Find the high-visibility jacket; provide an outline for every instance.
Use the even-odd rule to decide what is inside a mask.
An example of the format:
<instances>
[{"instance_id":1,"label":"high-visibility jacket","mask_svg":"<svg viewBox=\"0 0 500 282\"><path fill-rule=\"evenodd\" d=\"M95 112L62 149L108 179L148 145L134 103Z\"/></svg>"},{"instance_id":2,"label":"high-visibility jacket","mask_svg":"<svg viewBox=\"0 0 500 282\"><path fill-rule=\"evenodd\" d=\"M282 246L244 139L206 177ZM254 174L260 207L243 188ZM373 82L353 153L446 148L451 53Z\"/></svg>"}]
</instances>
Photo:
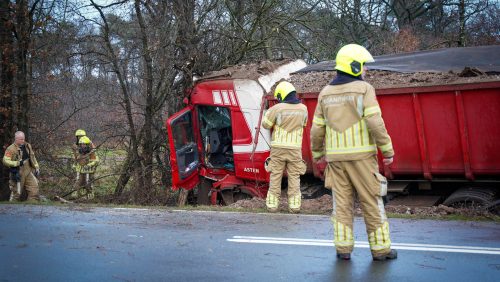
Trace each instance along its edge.
<instances>
[{"instance_id":1,"label":"high-visibility jacket","mask_svg":"<svg viewBox=\"0 0 500 282\"><path fill-rule=\"evenodd\" d=\"M76 161L79 155L79 147L78 143L73 143L71 146L71 148L73 152L73 159ZM93 151L94 149L95 151L96 147L92 141L90 146Z\"/></svg>"},{"instance_id":2,"label":"high-visibility jacket","mask_svg":"<svg viewBox=\"0 0 500 282\"><path fill-rule=\"evenodd\" d=\"M21 147L14 143L13 143L6 149L4 154L3 161L2 159L4 165L11 168L20 166L20 162L22 157L22 154ZM25 144L26 149L29 156L29 161L26 163L31 166L32 169L39 169L39 165L36 159L34 151L29 143L25 142L24 144ZM27 164L22 164L25 165Z\"/></svg>"},{"instance_id":3,"label":"high-visibility jacket","mask_svg":"<svg viewBox=\"0 0 500 282\"><path fill-rule=\"evenodd\" d=\"M76 172L83 173L95 173L97 166L99 162L99 159L94 149L92 149L89 153L85 154L80 154L80 152L76 158L76 160L75 167L74 167Z\"/></svg>"},{"instance_id":4,"label":"high-visibility jacket","mask_svg":"<svg viewBox=\"0 0 500 282\"><path fill-rule=\"evenodd\" d=\"M271 143L271 147L293 149L301 149L302 147L303 130L307 123L307 117L308 115L306 106L300 103L296 104L280 103L271 107L266 113L262 121L262 126L267 129L273 128Z\"/></svg>"},{"instance_id":5,"label":"high-visibility jacket","mask_svg":"<svg viewBox=\"0 0 500 282\"><path fill-rule=\"evenodd\" d=\"M345 161L365 159L377 153L377 146L381 151L384 157L392 157L394 152L390 137L387 132L375 94L375 90L368 82L357 80L345 84L329 85L323 88L319 95L311 130L311 143L313 158L318 159L325 155L328 162L335 161Z\"/></svg>"}]
</instances>

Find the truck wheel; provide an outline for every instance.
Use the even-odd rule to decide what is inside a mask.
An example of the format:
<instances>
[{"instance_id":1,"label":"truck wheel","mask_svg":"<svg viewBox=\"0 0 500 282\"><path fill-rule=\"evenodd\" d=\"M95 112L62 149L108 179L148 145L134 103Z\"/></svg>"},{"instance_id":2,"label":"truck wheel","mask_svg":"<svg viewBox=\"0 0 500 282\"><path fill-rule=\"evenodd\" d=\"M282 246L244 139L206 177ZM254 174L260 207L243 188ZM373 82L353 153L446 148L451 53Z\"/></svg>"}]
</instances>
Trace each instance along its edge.
<instances>
[{"instance_id":1,"label":"truck wheel","mask_svg":"<svg viewBox=\"0 0 500 282\"><path fill-rule=\"evenodd\" d=\"M442 204L448 206L463 207L477 207L484 208L491 204L494 201L496 192L492 189L484 188L469 188L463 188L456 191L446 199Z\"/></svg>"}]
</instances>

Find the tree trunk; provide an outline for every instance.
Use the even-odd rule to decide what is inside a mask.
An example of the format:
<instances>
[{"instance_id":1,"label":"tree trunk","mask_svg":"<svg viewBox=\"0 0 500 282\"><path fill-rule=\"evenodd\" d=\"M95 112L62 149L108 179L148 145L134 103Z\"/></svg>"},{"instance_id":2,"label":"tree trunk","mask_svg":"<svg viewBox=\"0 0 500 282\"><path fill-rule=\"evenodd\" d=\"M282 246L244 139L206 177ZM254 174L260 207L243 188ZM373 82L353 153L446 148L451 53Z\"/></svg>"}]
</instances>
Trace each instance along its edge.
<instances>
[{"instance_id":1,"label":"tree trunk","mask_svg":"<svg viewBox=\"0 0 500 282\"><path fill-rule=\"evenodd\" d=\"M28 9L28 0L18 0L16 4L16 16L17 22L16 26L17 38L17 74L16 78L17 94L17 124L18 130L24 131L29 140L29 129L28 114L30 109L28 79L28 56L30 44L30 15Z\"/></svg>"},{"instance_id":2,"label":"tree trunk","mask_svg":"<svg viewBox=\"0 0 500 282\"><path fill-rule=\"evenodd\" d=\"M194 65L196 62L196 52L198 40L196 33L196 27L194 15L195 7L195 0L174 0L173 10L177 20L177 27L176 44L180 51L180 54L178 58L180 63L180 67L184 74L184 88L191 87L193 75L192 73Z\"/></svg>"},{"instance_id":3,"label":"tree trunk","mask_svg":"<svg viewBox=\"0 0 500 282\"><path fill-rule=\"evenodd\" d=\"M144 131L143 152L144 166L144 185L137 190L135 195L141 197L153 188L153 138L152 133L154 113L153 96L153 65L149 47L146 26L141 10L141 0L135 0L135 9L139 25L141 30L142 52L142 57L144 61L146 92L145 121L143 129Z\"/></svg>"},{"instance_id":4,"label":"tree trunk","mask_svg":"<svg viewBox=\"0 0 500 282\"><path fill-rule=\"evenodd\" d=\"M189 192L190 191L182 188L181 188L179 192L179 197L177 203L178 206L181 207L185 206L186 205Z\"/></svg>"},{"instance_id":5,"label":"tree trunk","mask_svg":"<svg viewBox=\"0 0 500 282\"><path fill-rule=\"evenodd\" d=\"M263 50L265 59L269 60L272 59L272 50L271 41L268 37L267 28L265 25L261 24L260 26L261 34L261 40L262 40L264 44L264 48Z\"/></svg>"},{"instance_id":6,"label":"tree trunk","mask_svg":"<svg viewBox=\"0 0 500 282\"><path fill-rule=\"evenodd\" d=\"M459 47L464 47L466 46L465 39L465 15L466 9L465 0L460 0L459 5L459 21L460 25L459 38L458 43Z\"/></svg>"},{"instance_id":7,"label":"tree trunk","mask_svg":"<svg viewBox=\"0 0 500 282\"><path fill-rule=\"evenodd\" d=\"M129 129L130 138L131 142L130 146L131 153L130 162L125 164L121 171L127 171L129 168L136 173L131 174L136 176L136 187L144 187L144 172L139 153L139 140L134 122L130 94L126 82L126 75L124 75L120 66L118 57L112 45L110 35L110 29L105 15L103 12L101 7L91 0L93 7L98 11L103 22L103 35L105 43L113 69L113 70L117 77L123 97L123 103L125 104L125 108ZM115 193L122 190L126 183L120 183L120 181L115 189ZM126 177L121 179L128 181L129 177Z\"/></svg>"},{"instance_id":8,"label":"tree trunk","mask_svg":"<svg viewBox=\"0 0 500 282\"><path fill-rule=\"evenodd\" d=\"M15 130L13 124L13 116L12 107L14 75L15 75L14 42L13 34L11 29L13 24L11 20L10 1L8 0L0 0L0 58L1 62L0 75L0 139L1 153L0 158L3 158L3 154L6 148L13 140L13 134ZM0 200L8 200L10 192L8 186L9 178L9 171L6 166L0 165Z\"/></svg>"},{"instance_id":9,"label":"tree trunk","mask_svg":"<svg viewBox=\"0 0 500 282\"><path fill-rule=\"evenodd\" d=\"M133 155L131 150L128 150L128 153L126 158L120 170L120 175L116 185L114 193L115 197L120 197L122 194L124 190L126 185L130 179L131 175L132 165L132 161Z\"/></svg>"}]
</instances>

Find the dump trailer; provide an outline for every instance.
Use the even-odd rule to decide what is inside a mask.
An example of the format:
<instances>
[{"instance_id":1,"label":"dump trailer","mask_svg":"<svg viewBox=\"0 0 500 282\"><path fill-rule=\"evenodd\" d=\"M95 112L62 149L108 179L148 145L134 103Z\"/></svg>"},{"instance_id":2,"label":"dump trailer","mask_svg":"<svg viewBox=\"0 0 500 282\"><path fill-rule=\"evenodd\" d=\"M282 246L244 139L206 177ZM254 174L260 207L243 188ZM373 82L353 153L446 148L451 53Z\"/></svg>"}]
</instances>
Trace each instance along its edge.
<instances>
[{"instance_id":1,"label":"dump trailer","mask_svg":"<svg viewBox=\"0 0 500 282\"><path fill-rule=\"evenodd\" d=\"M396 154L394 163L389 167L380 164L380 170L390 181L390 192L404 192L412 185L422 189L445 189L453 193L444 204L468 201L480 202L487 205L494 203L500 189L500 151L497 147L500 142L500 78L500 59L491 58L492 54L500 54L500 45L470 48L451 48L432 51L375 57L375 63L367 65L370 70L366 79L375 86L377 96ZM293 61L265 62L257 64L238 66L209 74L196 82L187 99L185 108L168 119L166 125L168 130L172 173L172 189L195 189L199 204L230 204L240 199L266 196L269 183L269 175L264 169L264 162L270 152L270 131L260 126L265 110L277 102L271 94L276 83L284 79L291 81L297 88L299 97L308 108L309 118L304 133L302 154L308 166L307 174L316 178L320 184L326 163L313 164L310 146L310 130L319 90L334 77L334 62L324 62L308 66L301 60ZM306 195L314 195L316 191L304 191ZM322 185L311 185L322 189Z\"/></svg>"}]
</instances>

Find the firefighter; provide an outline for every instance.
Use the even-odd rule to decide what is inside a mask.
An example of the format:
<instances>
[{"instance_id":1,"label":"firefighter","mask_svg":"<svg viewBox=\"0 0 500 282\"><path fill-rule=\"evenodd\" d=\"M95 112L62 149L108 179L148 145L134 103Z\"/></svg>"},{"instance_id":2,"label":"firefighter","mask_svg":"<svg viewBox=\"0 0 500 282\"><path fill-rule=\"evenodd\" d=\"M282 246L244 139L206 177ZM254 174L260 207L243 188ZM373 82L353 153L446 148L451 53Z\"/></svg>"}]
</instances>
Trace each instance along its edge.
<instances>
[{"instance_id":1,"label":"firefighter","mask_svg":"<svg viewBox=\"0 0 500 282\"><path fill-rule=\"evenodd\" d=\"M78 155L79 145L79 141L81 137L86 136L86 134L85 130L81 129L77 129L75 132L75 134L76 140L74 144L72 144L72 149L74 158L76 159ZM92 148L95 149L95 147L93 143L91 144Z\"/></svg>"},{"instance_id":2,"label":"firefighter","mask_svg":"<svg viewBox=\"0 0 500 282\"><path fill-rule=\"evenodd\" d=\"M288 177L288 204L290 212L295 213L300 212L301 203L300 180L300 175L304 174L306 170L305 162L302 159L302 146L303 130L307 122L307 109L296 96L296 91L293 85L289 82L283 81L278 84L273 95L278 99L279 103L271 107L266 113L262 122L262 126L267 129L273 129L272 135L270 159L268 163L267 169L270 174L270 185L266 200L267 209L271 212L276 212L279 206L281 191L281 183L284 170L286 169Z\"/></svg>"},{"instance_id":3,"label":"firefighter","mask_svg":"<svg viewBox=\"0 0 500 282\"><path fill-rule=\"evenodd\" d=\"M357 194L363 213L373 260L397 259L397 250L391 250L391 244L388 221L386 216L382 198L387 192L387 180L379 172L377 157L377 147L382 152L384 165L389 165L393 162L394 152L390 137L387 132L375 94L374 88L368 83L363 80L365 68L364 63L374 61L373 57L364 47L354 44L349 44L340 49L336 57L336 65L337 75L335 79L322 89L319 95L311 130L311 138L312 154L316 164L320 159L325 158L328 164L325 170L325 187L332 189L333 205L332 219L334 230L334 240L338 259L349 260L354 245L353 226L353 207L355 194Z\"/></svg>"},{"instance_id":4,"label":"firefighter","mask_svg":"<svg viewBox=\"0 0 500 282\"><path fill-rule=\"evenodd\" d=\"M96 170L99 160L91 141L87 136L82 136L79 140L78 154L75 160L76 161L74 166L76 173L75 191L71 194L72 198L76 199L84 197L88 199L93 199L94 195L92 188L92 183L94 174Z\"/></svg>"},{"instance_id":5,"label":"firefighter","mask_svg":"<svg viewBox=\"0 0 500 282\"><path fill-rule=\"evenodd\" d=\"M25 134L21 131L17 131L15 134L15 141L6 150L3 159L3 164L10 168L10 176L9 187L11 191L10 197L10 201L18 201L25 190L27 193L27 200L39 200L39 191L37 178L40 172L39 165L36 159L35 154L30 144L25 141Z\"/></svg>"}]
</instances>

